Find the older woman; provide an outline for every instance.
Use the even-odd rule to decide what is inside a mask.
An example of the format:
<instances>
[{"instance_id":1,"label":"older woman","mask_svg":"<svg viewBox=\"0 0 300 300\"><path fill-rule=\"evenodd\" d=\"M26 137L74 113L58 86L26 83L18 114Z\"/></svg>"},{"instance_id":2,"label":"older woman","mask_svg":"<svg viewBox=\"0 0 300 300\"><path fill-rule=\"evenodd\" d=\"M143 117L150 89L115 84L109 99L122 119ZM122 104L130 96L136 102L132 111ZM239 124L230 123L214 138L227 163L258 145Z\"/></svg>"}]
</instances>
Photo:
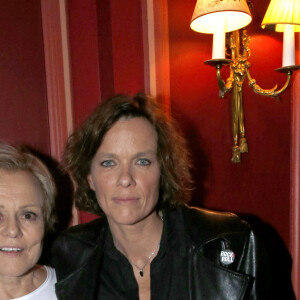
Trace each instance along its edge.
<instances>
[{"instance_id":1,"label":"older woman","mask_svg":"<svg viewBox=\"0 0 300 300\"><path fill-rule=\"evenodd\" d=\"M37 264L41 254L43 243L43 239L46 232L53 229L55 219L52 213L56 191L54 183L50 174L45 165L36 157L11 146L1 144L0 147L0 300L10 299L19 300L56 300L54 285L56 281L56 275L54 269Z\"/></svg>"},{"instance_id":2,"label":"older woman","mask_svg":"<svg viewBox=\"0 0 300 300\"><path fill-rule=\"evenodd\" d=\"M268 271L268 258L260 247L250 226L231 213L219 213L201 209L191 208L183 204L189 200L190 186L189 164L185 144L178 131L153 100L143 95L127 96L120 95L103 102L68 140L64 158L65 167L71 174L75 183L75 194L77 206L81 209L103 215L95 221L72 228L61 236L56 242L53 251L52 261L57 271L58 281L56 288L58 299L82 299L86 300L99 299L232 299L275 299L277 286L272 286L271 275Z\"/></svg>"}]
</instances>

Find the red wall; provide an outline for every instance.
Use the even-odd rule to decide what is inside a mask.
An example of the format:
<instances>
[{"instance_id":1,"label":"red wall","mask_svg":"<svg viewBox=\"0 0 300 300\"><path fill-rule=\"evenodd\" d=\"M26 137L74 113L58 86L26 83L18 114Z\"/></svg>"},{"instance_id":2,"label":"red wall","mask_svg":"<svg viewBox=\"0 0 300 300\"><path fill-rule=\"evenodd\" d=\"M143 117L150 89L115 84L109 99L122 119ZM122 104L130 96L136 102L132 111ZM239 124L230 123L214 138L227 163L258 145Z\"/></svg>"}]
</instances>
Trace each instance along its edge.
<instances>
[{"instance_id":1,"label":"red wall","mask_svg":"<svg viewBox=\"0 0 300 300\"><path fill-rule=\"evenodd\" d=\"M0 108L0 140L10 143L18 143L23 142L37 149L46 153L50 153L50 145L46 91L45 72L43 45L43 38L41 12L40 1L36 0L28 0L24 1L16 0L5 1L0 1Z\"/></svg>"},{"instance_id":2,"label":"red wall","mask_svg":"<svg viewBox=\"0 0 300 300\"><path fill-rule=\"evenodd\" d=\"M211 58L212 36L193 32L189 26L190 21L196 1L192 0L168 0L170 52L170 80L172 115L178 120L186 135L193 154L193 162L196 186L193 204L220 210L226 210L244 214L252 214L275 228L288 246L289 241L290 153L290 91L284 92L279 101L255 94L245 83L244 90L244 101L246 132L249 146L249 153L243 155L241 164L234 164L230 162L232 144L230 94L223 100L219 99L215 70L211 67L204 65L204 61ZM90 0L86 1L68 0L69 11L71 54L73 77L75 120L77 126L90 113L100 100L119 92L132 93L144 90L144 80L141 8L141 4L139 0L130 1L120 0L104 1ZM263 88L272 88L277 82L281 87L285 81L285 76L274 71L281 66L282 44L282 34L261 30L260 25L270 0L253 0L253 20L247 31L251 36L251 74ZM81 216L83 223L92 217L83 213ZM223 76L227 75L228 71L222 70Z\"/></svg>"},{"instance_id":3,"label":"red wall","mask_svg":"<svg viewBox=\"0 0 300 300\"><path fill-rule=\"evenodd\" d=\"M131 1L121 0L108 1L92 0L80 1L82 0L68 0L68 6L71 56L73 89L75 122L77 126L87 117L101 99L105 99L117 93L135 93L144 91L144 71L143 42L141 4L138 0Z\"/></svg>"},{"instance_id":4,"label":"red wall","mask_svg":"<svg viewBox=\"0 0 300 300\"><path fill-rule=\"evenodd\" d=\"M92 111L100 101L117 93L135 93L144 91L144 67L142 21L142 17L141 4L139 0L125 1L127 0L113 0L109 1L93 0L68 0L68 7L70 34L71 63L72 67L73 94L75 123L77 127ZM94 218L94 216L81 211L81 221L85 222Z\"/></svg>"},{"instance_id":5,"label":"red wall","mask_svg":"<svg viewBox=\"0 0 300 300\"><path fill-rule=\"evenodd\" d=\"M75 121L75 125L78 126L96 106L100 98L99 62L98 55L99 52L98 45L97 10L96 1L89 1L73 0L68 2L70 45L70 49L72 76L73 100L73 104Z\"/></svg>"},{"instance_id":6,"label":"red wall","mask_svg":"<svg viewBox=\"0 0 300 300\"><path fill-rule=\"evenodd\" d=\"M168 0L169 12L171 98L172 114L178 120L187 136L193 153L196 187L194 204L201 205L210 208L254 215L275 227L288 246L289 241L290 161L290 90L280 96L280 101L276 101L272 98L257 95L249 88L247 80L244 85L244 104L246 135L249 147L249 154L242 154L242 162L238 164L231 163L232 134L231 129L231 94L222 99L218 98L218 89L215 69L204 64L205 60L211 59L212 35L207 35L194 32L189 27L190 21L196 1L192 0ZM251 37L250 47L251 51L251 74L263 88L272 88L277 82L281 88L285 81L285 76L273 70L281 66L282 48L282 34L261 30L260 25L270 0L253 0L253 20L247 29ZM227 71L222 71L224 76L228 75Z\"/></svg>"}]
</instances>

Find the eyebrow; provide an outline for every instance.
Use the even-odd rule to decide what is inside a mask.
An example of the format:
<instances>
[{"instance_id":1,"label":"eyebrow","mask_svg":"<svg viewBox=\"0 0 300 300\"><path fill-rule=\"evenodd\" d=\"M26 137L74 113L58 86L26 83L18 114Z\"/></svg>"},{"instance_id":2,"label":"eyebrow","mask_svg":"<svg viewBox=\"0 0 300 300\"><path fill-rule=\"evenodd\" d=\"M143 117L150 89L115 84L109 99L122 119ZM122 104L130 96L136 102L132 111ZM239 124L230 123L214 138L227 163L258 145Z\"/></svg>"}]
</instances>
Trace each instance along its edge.
<instances>
[{"instance_id":1,"label":"eyebrow","mask_svg":"<svg viewBox=\"0 0 300 300\"><path fill-rule=\"evenodd\" d=\"M27 205L21 206L20 209L29 208L37 207L38 208L42 208L38 205L34 204L29 204ZM4 205L0 205L0 208L5 208L5 206Z\"/></svg>"},{"instance_id":2,"label":"eyebrow","mask_svg":"<svg viewBox=\"0 0 300 300\"><path fill-rule=\"evenodd\" d=\"M134 157L138 157L148 155L155 155L156 157L157 153L158 152L151 150L147 151L145 151L136 153L134 156ZM99 155L104 157L107 158L116 158L117 156L116 154L112 153L110 153L100 152Z\"/></svg>"},{"instance_id":3,"label":"eyebrow","mask_svg":"<svg viewBox=\"0 0 300 300\"><path fill-rule=\"evenodd\" d=\"M134 156L136 157L148 155L150 154L151 155L157 155L157 152L155 151L150 150L148 151L143 152L139 152Z\"/></svg>"},{"instance_id":4,"label":"eyebrow","mask_svg":"<svg viewBox=\"0 0 300 300\"><path fill-rule=\"evenodd\" d=\"M34 204L30 204L26 205L19 207L23 209L25 208L29 208L34 207L41 208L41 206Z\"/></svg>"},{"instance_id":5,"label":"eyebrow","mask_svg":"<svg viewBox=\"0 0 300 300\"><path fill-rule=\"evenodd\" d=\"M114 158L117 156L115 154L111 153L100 152L99 155L99 156L103 156L107 158Z\"/></svg>"}]
</instances>

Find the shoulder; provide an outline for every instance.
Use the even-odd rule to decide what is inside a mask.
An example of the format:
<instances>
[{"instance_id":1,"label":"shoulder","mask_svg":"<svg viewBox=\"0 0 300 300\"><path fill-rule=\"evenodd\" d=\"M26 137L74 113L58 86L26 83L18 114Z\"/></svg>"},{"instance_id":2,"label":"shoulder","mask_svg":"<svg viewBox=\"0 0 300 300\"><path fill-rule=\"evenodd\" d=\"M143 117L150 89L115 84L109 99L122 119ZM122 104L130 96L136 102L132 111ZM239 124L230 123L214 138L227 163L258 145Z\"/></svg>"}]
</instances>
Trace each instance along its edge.
<instances>
[{"instance_id":1,"label":"shoulder","mask_svg":"<svg viewBox=\"0 0 300 300\"><path fill-rule=\"evenodd\" d=\"M219 212L185 206L181 208L182 217L187 235L191 241L197 257L203 256L216 265L220 265L221 251L225 249L229 249L233 251L235 258L232 263L225 266L230 272L234 271L249 276L250 284L253 287L249 290L250 294L250 298L271 299L295 299L290 278L290 272L291 262L287 249L281 249L280 244L277 239L271 238L271 233L266 224L251 222L251 226L246 222L233 213ZM281 276L276 275L281 274Z\"/></svg>"},{"instance_id":2,"label":"shoulder","mask_svg":"<svg viewBox=\"0 0 300 300\"><path fill-rule=\"evenodd\" d=\"M254 234L249 224L240 219L238 216L232 213L225 212L221 212L185 206L180 208L185 230L186 241L188 242L188 246L195 254L198 259L204 257L215 265L222 266L221 257L222 251L227 250L227 249L233 252L234 258L226 268L246 274L255 277L254 270L249 272L249 270L256 260L253 261L252 257L256 257L257 253L253 251L255 243L254 240ZM241 266L245 267L242 271Z\"/></svg>"},{"instance_id":3,"label":"shoulder","mask_svg":"<svg viewBox=\"0 0 300 300\"><path fill-rule=\"evenodd\" d=\"M101 240L107 223L106 218L102 217L91 222L74 226L65 231L60 234L54 242L51 248L50 259L50 265L54 267L60 278L60 272L65 273L72 271L85 262L88 257L93 254L97 246L101 245Z\"/></svg>"},{"instance_id":4,"label":"shoulder","mask_svg":"<svg viewBox=\"0 0 300 300\"><path fill-rule=\"evenodd\" d=\"M232 213L226 212L219 212L211 210L200 208L190 207L185 205L180 208L186 229L191 237L195 244L201 244L219 238L233 236L239 236L242 238L248 238L251 232L249 224L242 220L236 215Z\"/></svg>"},{"instance_id":5,"label":"shoulder","mask_svg":"<svg viewBox=\"0 0 300 300\"><path fill-rule=\"evenodd\" d=\"M101 230L105 227L106 222L106 218L105 217L101 217L97 219L88 223L81 224L73 226L68 229L60 234L57 239L55 243L60 243L65 241L82 244L93 246L97 243Z\"/></svg>"},{"instance_id":6,"label":"shoulder","mask_svg":"<svg viewBox=\"0 0 300 300\"><path fill-rule=\"evenodd\" d=\"M47 273L47 277L46 281L52 284L53 283L54 285L57 281L55 269L49 266L44 265L44 269L45 268Z\"/></svg>"},{"instance_id":7,"label":"shoulder","mask_svg":"<svg viewBox=\"0 0 300 300\"><path fill-rule=\"evenodd\" d=\"M52 300L57 299L55 292L55 288L56 278L55 271L53 268L43 265L37 265L38 270L43 270L43 272L46 272L46 276L45 280L41 283L39 287L30 293L23 296L23 297L17 298L15 298L19 300L24 299L41 300L39 299L48 300Z\"/></svg>"}]
</instances>

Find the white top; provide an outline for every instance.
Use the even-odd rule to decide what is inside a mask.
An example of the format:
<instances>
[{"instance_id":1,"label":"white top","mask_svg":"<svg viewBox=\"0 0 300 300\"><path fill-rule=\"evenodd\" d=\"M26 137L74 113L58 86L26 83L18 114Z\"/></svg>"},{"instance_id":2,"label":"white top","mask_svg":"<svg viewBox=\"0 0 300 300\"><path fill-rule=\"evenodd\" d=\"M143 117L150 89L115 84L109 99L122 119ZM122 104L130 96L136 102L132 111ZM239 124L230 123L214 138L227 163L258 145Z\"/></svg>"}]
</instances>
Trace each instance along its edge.
<instances>
[{"instance_id":1,"label":"white top","mask_svg":"<svg viewBox=\"0 0 300 300\"><path fill-rule=\"evenodd\" d=\"M57 298L55 292L55 284L57 281L56 274L54 269L50 267L44 266L47 272L47 276L45 281L37 289L30 293L21 297L15 298L10 300L57 300Z\"/></svg>"}]
</instances>

